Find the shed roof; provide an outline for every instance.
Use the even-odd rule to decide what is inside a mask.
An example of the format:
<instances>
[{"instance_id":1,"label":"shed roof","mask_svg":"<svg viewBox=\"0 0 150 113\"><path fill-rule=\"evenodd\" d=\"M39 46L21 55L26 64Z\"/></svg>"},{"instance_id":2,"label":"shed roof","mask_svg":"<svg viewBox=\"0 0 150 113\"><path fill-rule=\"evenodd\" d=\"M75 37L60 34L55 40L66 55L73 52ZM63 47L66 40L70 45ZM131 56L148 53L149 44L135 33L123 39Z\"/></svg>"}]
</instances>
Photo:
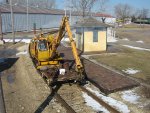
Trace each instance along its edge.
<instances>
[{"instance_id":1,"label":"shed roof","mask_svg":"<svg viewBox=\"0 0 150 113\"><path fill-rule=\"evenodd\" d=\"M28 7L28 13L31 14L64 14L64 11L63 10L55 9L44 9L33 7ZM16 5L18 6L13 6L13 12L16 13L27 13L27 9L26 6ZM1 12L4 13L10 13L11 9L10 11L10 5L6 4L4 5L0 5Z\"/></svg>"},{"instance_id":2,"label":"shed roof","mask_svg":"<svg viewBox=\"0 0 150 113\"><path fill-rule=\"evenodd\" d=\"M112 18L116 18L111 15L102 13L95 13L94 16L97 17L103 17Z\"/></svg>"},{"instance_id":3,"label":"shed roof","mask_svg":"<svg viewBox=\"0 0 150 113\"><path fill-rule=\"evenodd\" d=\"M76 22L75 26L78 27L113 27L109 25L101 22L91 17L87 18L81 20L77 22Z\"/></svg>"}]
</instances>

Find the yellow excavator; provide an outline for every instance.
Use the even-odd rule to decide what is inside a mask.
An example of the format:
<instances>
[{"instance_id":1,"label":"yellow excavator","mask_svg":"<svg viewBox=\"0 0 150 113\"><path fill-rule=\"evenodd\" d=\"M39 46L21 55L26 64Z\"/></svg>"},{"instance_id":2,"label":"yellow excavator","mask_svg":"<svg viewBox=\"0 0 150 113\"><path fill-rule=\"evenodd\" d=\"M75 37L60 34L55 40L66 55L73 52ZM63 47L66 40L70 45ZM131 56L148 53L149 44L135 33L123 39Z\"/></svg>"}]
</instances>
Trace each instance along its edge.
<instances>
[{"instance_id":1,"label":"yellow excavator","mask_svg":"<svg viewBox=\"0 0 150 113\"><path fill-rule=\"evenodd\" d=\"M31 41L29 45L29 52L34 62L37 69L40 70L41 73L48 83L49 84L53 83L51 82L62 81L66 81L71 80L80 81L84 79L85 77L83 73L84 69L83 70L83 66L77 52L75 41L74 42L69 22L69 18L66 16L65 15L62 19L62 21L57 34L48 34L46 35L42 33L39 35L34 37ZM57 51L58 46L59 46L62 39L65 36L66 32L67 32L70 42L72 50L73 55L75 60L75 68L76 69L72 70L68 68L69 64L66 62L64 60Z\"/></svg>"}]
</instances>

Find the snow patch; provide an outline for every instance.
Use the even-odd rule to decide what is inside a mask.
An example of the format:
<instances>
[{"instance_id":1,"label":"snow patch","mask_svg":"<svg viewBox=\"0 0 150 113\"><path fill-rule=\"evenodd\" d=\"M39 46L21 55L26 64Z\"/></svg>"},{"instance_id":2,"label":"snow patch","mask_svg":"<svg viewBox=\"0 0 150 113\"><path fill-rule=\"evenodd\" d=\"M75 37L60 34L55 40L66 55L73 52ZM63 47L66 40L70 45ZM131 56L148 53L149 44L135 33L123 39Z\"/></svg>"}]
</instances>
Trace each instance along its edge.
<instances>
[{"instance_id":1,"label":"snow patch","mask_svg":"<svg viewBox=\"0 0 150 113\"><path fill-rule=\"evenodd\" d=\"M107 40L107 42L117 42L118 40L114 37L108 37Z\"/></svg>"},{"instance_id":2,"label":"snow patch","mask_svg":"<svg viewBox=\"0 0 150 113\"><path fill-rule=\"evenodd\" d=\"M135 42L139 43L145 43L141 40Z\"/></svg>"},{"instance_id":3,"label":"snow patch","mask_svg":"<svg viewBox=\"0 0 150 113\"><path fill-rule=\"evenodd\" d=\"M133 49L142 50L150 51L150 49L143 48L131 46L129 45L124 45L122 46L128 47Z\"/></svg>"},{"instance_id":4,"label":"snow patch","mask_svg":"<svg viewBox=\"0 0 150 113\"><path fill-rule=\"evenodd\" d=\"M129 39L127 38L125 38L121 40L129 41Z\"/></svg>"},{"instance_id":5,"label":"snow patch","mask_svg":"<svg viewBox=\"0 0 150 113\"><path fill-rule=\"evenodd\" d=\"M32 39L15 39L15 42L19 42L30 43L30 40ZM13 42L13 39L4 39L5 42Z\"/></svg>"},{"instance_id":6,"label":"snow patch","mask_svg":"<svg viewBox=\"0 0 150 113\"><path fill-rule=\"evenodd\" d=\"M122 97L121 95L122 99L125 99L123 100L127 101L131 103L136 104L139 102L137 102L140 97L141 96L139 96L131 90L127 91L122 92Z\"/></svg>"},{"instance_id":7,"label":"snow patch","mask_svg":"<svg viewBox=\"0 0 150 113\"><path fill-rule=\"evenodd\" d=\"M127 74L135 74L142 71L138 70L137 70L130 68L129 68L125 70L121 70Z\"/></svg>"},{"instance_id":8,"label":"snow patch","mask_svg":"<svg viewBox=\"0 0 150 113\"><path fill-rule=\"evenodd\" d=\"M128 106L121 102L114 99L110 97L105 96L101 94L97 91L90 89L92 88L86 87L86 89L87 89L98 96L99 97L104 101L110 105L115 107L113 108L115 108L119 111L123 113L130 113L130 109L129 111Z\"/></svg>"},{"instance_id":9,"label":"snow patch","mask_svg":"<svg viewBox=\"0 0 150 113\"><path fill-rule=\"evenodd\" d=\"M17 48L17 50L21 52L22 51L28 51L28 46L30 45L27 44L25 45L24 45L20 47Z\"/></svg>"},{"instance_id":10,"label":"snow patch","mask_svg":"<svg viewBox=\"0 0 150 113\"><path fill-rule=\"evenodd\" d=\"M20 52L16 54L16 56L23 55L27 54L27 51L23 51L25 52Z\"/></svg>"},{"instance_id":11,"label":"snow patch","mask_svg":"<svg viewBox=\"0 0 150 113\"><path fill-rule=\"evenodd\" d=\"M30 43L31 39L24 39L20 42L29 43Z\"/></svg>"},{"instance_id":12,"label":"snow patch","mask_svg":"<svg viewBox=\"0 0 150 113\"><path fill-rule=\"evenodd\" d=\"M82 94L83 98L84 97L86 104L87 105L93 108L94 110L99 111L105 113L111 113L109 111L102 106L96 101L85 93L83 91Z\"/></svg>"}]
</instances>

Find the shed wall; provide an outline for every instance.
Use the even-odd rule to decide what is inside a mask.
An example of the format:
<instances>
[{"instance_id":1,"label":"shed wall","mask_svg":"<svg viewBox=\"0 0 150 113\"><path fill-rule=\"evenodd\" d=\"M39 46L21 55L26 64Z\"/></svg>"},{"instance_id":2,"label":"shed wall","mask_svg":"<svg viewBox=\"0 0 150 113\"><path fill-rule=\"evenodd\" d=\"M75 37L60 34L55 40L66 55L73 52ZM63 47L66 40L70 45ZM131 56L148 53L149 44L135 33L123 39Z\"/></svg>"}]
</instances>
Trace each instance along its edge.
<instances>
[{"instance_id":1,"label":"shed wall","mask_svg":"<svg viewBox=\"0 0 150 113\"><path fill-rule=\"evenodd\" d=\"M29 30L32 30L33 29L33 25L35 22L37 30L38 29L41 28L52 28L56 27L56 28L60 26L60 23L63 15L55 15L39 14L29 14L28 23L29 21ZM14 30L17 31L22 31L27 30L27 14L21 13L14 13ZM2 27L3 33L7 32L11 32L11 25L12 27L11 22L11 17L10 13L2 13ZM74 16L72 16L71 26L72 25L78 20L78 17Z\"/></svg>"},{"instance_id":2,"label":"shed wall","mask_svg":"<svg viewBox=\"0 0 150 113\"><path fill-rule=\"evenodd\" d=\"M106 31L99 31L98 34L98 42L93 42L93 32L91 31L87 32L84 32L84 38L85 42L84 47L84 52L88 52L99 51L106 51L106 44L107 46L106 41Z\"/></svg>"}]
</instances>

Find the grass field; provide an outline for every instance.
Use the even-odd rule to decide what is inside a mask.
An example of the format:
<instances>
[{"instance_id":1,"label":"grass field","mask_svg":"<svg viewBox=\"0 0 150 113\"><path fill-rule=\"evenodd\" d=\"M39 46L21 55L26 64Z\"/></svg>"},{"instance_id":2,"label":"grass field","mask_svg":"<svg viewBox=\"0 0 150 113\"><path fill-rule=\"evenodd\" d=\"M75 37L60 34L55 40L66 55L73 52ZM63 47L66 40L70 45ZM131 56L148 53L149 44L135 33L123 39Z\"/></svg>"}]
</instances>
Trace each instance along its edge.
<instances>
[{"instance_id":1,"label":"grass field","mask_svg":"<svg viewBox=\"0 0 150 113\"><path fill-rule=\"evenodd\" d=\"M150 29L150 25L140 25L142 26L135 24L128 24L130 25L125 25L125 26L121 28L117 28L115 29L116 31L116 35L117 37L122 39L123 38L127 38L132 41L135 41L142 40L146 43L150 43L150 31L149 33Z\"/></svg>"}]
</instances>

